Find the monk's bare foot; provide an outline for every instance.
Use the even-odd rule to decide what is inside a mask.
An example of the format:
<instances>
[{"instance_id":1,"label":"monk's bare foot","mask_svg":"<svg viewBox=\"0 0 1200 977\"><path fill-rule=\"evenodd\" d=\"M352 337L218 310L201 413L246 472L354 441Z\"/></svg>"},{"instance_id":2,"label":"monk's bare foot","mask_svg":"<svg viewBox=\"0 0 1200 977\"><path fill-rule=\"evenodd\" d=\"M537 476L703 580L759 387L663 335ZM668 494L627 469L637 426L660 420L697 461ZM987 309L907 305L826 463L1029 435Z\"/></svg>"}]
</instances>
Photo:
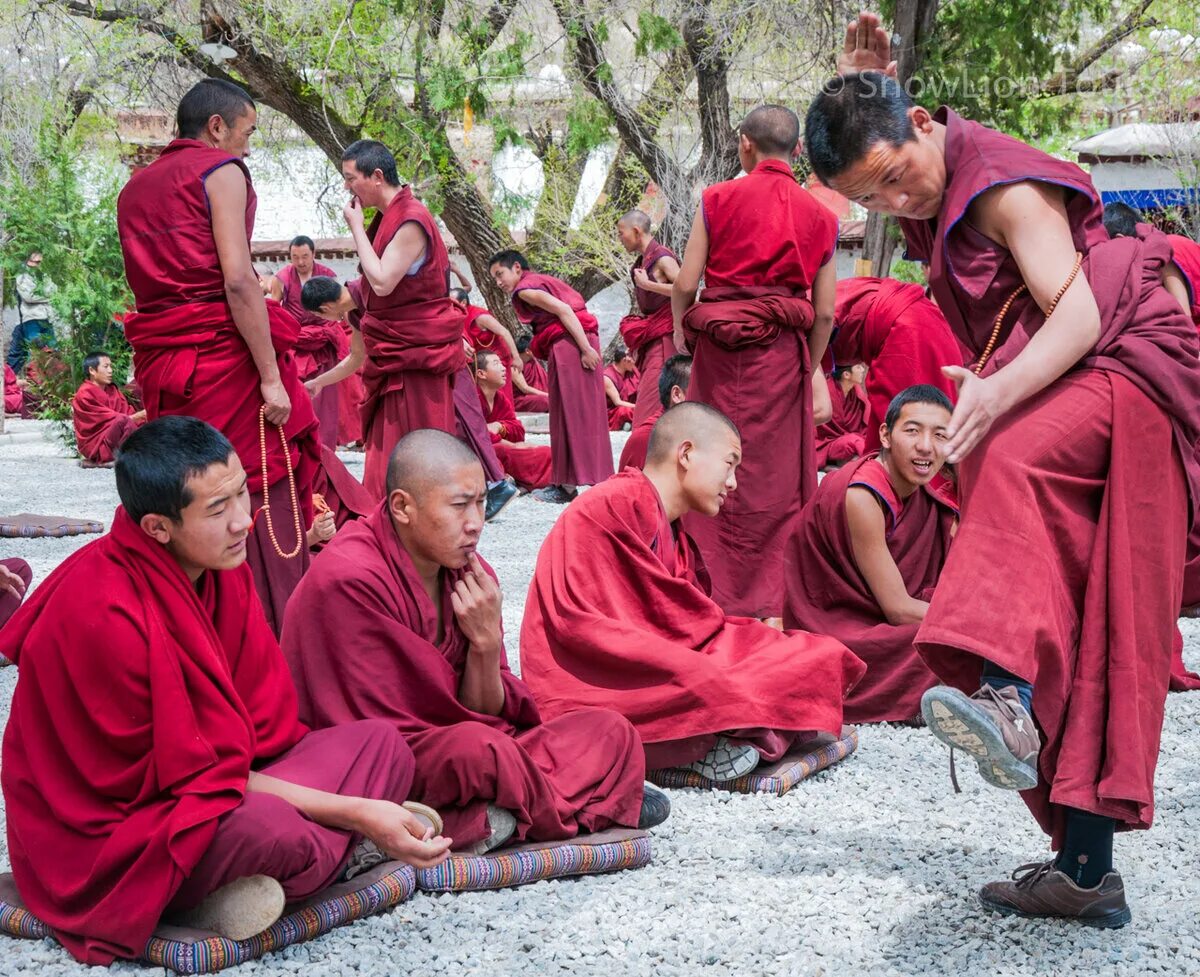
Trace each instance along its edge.
<instances>
[{"instance_id":1,"label":"monk's bare foot","mask_svg":"<svg viewBox=\"0 0 1200 977\"><path fill-rule=\"evenodd\" d=\"M759 764L761 755L757 749L748 744L736 744L723 736L719 736L713 749L701 759L682 767L716 783L735 780L752 772Z\"/></svg>"},{"instance_id":2,"label":"monk's bare foot","mask_svg":"<svg viewBox=\"0 0 1200 977\"><path fill-rule=\"evenodd\" d=\"M1055 861L1036 863L1022 866L1013 873L1013 881L993 882L984 886L979 895L980 901L985 908L1004 915L1014 915L1030 918L1052 918L1076 921L1084 925L1097 928L1119 928L1130 922L1132 917L1125 898L1122 877L1116 872L1107 872L1095 888L1084 888L1078 885L1065 873L1055 868Z\"/></svg>"},{"instance_id":3,"label":"monk's bare foot","mask_svg":"<svg viewBox=\"0 0 1200 977\"><path fill-rule=\"evenodd\" d=\"M277 880L264 874L240 878L218 889L205 898L199 905L175 918L176 925L215 932L228 939L236 941L248 939L266 930L282 916L286 900L283 888Z\"/></svg>"},{"instance_id":4,"label":"monk's bare foot","mask_svg":"<svg viewBox=\"0 0 1200 977\"><path fill-rule=\"evenodd\" d=\"M468 850L470 854L483 855L504 845L514 834L517 826L515 817L511 812L490 804L487 808L487 820L490 831L489 836L471 846Z\"/></svg>"}]
</instances>

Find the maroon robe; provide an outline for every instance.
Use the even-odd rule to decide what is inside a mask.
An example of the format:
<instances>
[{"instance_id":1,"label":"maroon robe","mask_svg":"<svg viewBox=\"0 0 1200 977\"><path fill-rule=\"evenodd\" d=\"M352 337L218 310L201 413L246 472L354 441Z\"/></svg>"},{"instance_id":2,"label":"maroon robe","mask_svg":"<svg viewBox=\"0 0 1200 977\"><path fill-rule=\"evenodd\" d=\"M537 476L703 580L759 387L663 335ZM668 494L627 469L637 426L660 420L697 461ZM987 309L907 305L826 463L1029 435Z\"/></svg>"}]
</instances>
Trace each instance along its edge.
<instances>
[{"instance_id":1,"label":"maroon robe","mask_svg":"<svg viewBox=\"0 0 1200 977\"><path fill-rule=\"evenodd\" d=\"M488 309L468 304L466 308L466 318L464 322L464 337L476 353L486 351L496 354L504 365L506 382L505 388L510 400L514 400L514 393L511 370L513 361L513 354L507 342L495 333L478 325L478 320L482 315L491 315Z\"/></svg>"},{"instance_id":2,"label":"maroon robe","mask_svg":"<svg viewBox=\"0 0 1200 977\"><path fill-rule=\"evenodd\" d=\"M604 368L603 375L612 382L620 399L633 402L637 399L640 376L636 369L628 374L623 374L613 364ZM610 431L620 431L627 422L632 426L635 413L634 408L613 405L606 395L606 404L608 412L608 425Z\"/></svg>"},{"instance_id":3,"label":"maroon robe","mask_svg":"<svg viewBox=\"0 0 1200 977\"><path fill-rule=\"evenodd\" d=\"M649 767L673 766L699 759L712 748L717 734L732 730L734 739L753 743L768 760L779 759L802 731L841 731L843 697L864 673L863 664L836 639L802 632L781 633L758 621L728 616L706 595L707 574L686 532L668 522L655 486L640 471L626 470L584 494L561 514L541 548L525 605L520 644L522 673L544 713L554 717L581 705L619 710L633 722L646 746Z\"/></svg>"},{"instance_id":4,"label":"maroon robe","mask_svg":"<svg viewBox=\"0 0 1200 977\"><path fill-rule=\"evenodd\" d=\"M1076 247L1101 315L1097 345L1070 372L1003 416L959 468L962 522L916 644L937 676L966 692L976 690L986 661L1033 683L1033 713L1043 733L1038 786L1022 795L1056 848L1061 844L1066 806L1114 818L1120 828L1146 828L1153 819L1153 785L1181 591L1189 496L1194 500L1200 469L1193 449L1200 435L1200 365L1196 330L1160 281L1171 250L1165 236L1141 224L1137 236L1110 240L1103 226L1100 196L1081 169L942 109L934 117L945 124L946 191L936 220L902 222L911 256L930 261L930 285L959 342L975 357L982 353L999 310L1023 279L1014 258L964 220L970 201L993 186L1025 179L1061 186ZM1045 318L1027 293L1015 300L984 376L1011 362Z\"/></svg>"},{"instance_id":5,"label":"maroon robe","mask_svg":"<svg viewBox=\"0 0 1200 977\"><path fill-rule=\"evenodd\" d=\"M875 495L885 516L887 546L911 597L929 601L950 546L958 508L944 482L940 491L929 485L901 501L875 455L852 462L825 477L801 515L786 554L784 626L829 635L841 641L867 664L867 673L847 698L844 709L846 722L857 723L909 720L919 715L921 695L938 682L913 645L917 624L890 625L856 563L846 515L846 492L853 487L864 487Z\"/></svg>"},{"instance_id":6,"label":"maroon robe","mask_svg":"<svg viewBox=\"0 0 1200 977\"><path fill-rule=\"evenodd\" d=\"M528 413L549 413L549 402L547 394L526 394L514 389L514 406L517 411ZM534 389L542 391L548 391L549 379L545 368L538 359L533 358L522 364L522 373L528 385Z\"/></svg>"},{"instance_id":7,"label":"maroon robe","mask_svg":"<svg viewBox=\"0 0 1200 977\"><path fill-rule=\"evenodd\" d=\"M376 508L375 500L362 484L346 467L332 450L322 445L321 461L314 483L314 510L333 512L336 527L340 530L347 522L366 517Z\"/></svg>"},{"instance_id":8,"label":"maroon robe","mask_svg":"<svg viewBox=\"0 0 1200 977\"><path fill-rule=\"evenodd\" d=\"M18 386L16 374L6 362L3 367L4 371L4 399L3 410L9 414L23 414L24 391Z\"/></svg>"},{"instance_id":9,"label":"maroon robe","mask_svg":"<svg viewBox=\"0 0 1200 977\"><path fill-rule=\"evenodd\" d=\"M103 385L85 379L72 398L73 425L79 452L84 459L99 464L113 463L117 449L129 434L138 428L139 422L133 420L134 410L117 387L113 384Z\"/></svg>"},{"instance_id":10,"label":"maroon robe","mask_svg":"<svg viewBox=\"0 0 1200 977\"><path fill-rule=\"evenodd\" d=\"M636 398L626 398L635 404L632 421L634 428L638 427L648 415L658 409L658 378L664 362L676 353L673 337L673 321L670 297L637 286L634 272L641 267L652 279L654 266L664 258L679 260L675 252L651 238L645 250L634 262L630 270L638 313L625 316L620 323L620 333L627 348L634 359L640 377Z\"/></svg>"},{"instance_id":11,"label":"maroon robe","mask_svg":"<svg viewBox=\"0 0 1200 977\"><path fill-rule=\"evenodd\" d=\"M830 420L817 428L816 460L818 469L822 469L829 465L843 464L864 454L866 433L872 420L867 396L860 385L854 383L849 393L843 392L840 381L829 375L826 380L832 405L832 415Z\"/></svg>"},{"instance_id":12,"label":"maroon robe","mask_svg":"<svg viewBox=\"0 0 1200 977\"><path fill-rule=\"evenodd\" d=\"M743 460L738 472L738 489L714 520L691 513L683 520L711 570L714 600L728 613L763 618L781 614L783 548L797 514L816 487L815 428L812 417L811 367L806 336L814 317L808 297L817 272L833 256L837 233L835 216L798 184L785 161L764 160L746 177L711 186L703 192L702 210L710 238L701 300L688 311L684 324L694 356L687 399L710 404L725 413L741 431Z\"/></svg>"},{"instance_id":13,"label":"maroon robe","mask_svg":"<svg viewBox=\"0 0 1200 977\"><path fill-rule=\"evenodd\" d=\"M330 322L304 308L301 298L303 284L294 266L288 263L275 274L283 290L282 304L299 322L301 327L295 348L296 369L301 380L306 381L326 372L338 363L349 351L342 328L338 323ZM334 450L338 443L338 420L340 384L323 388L313 399L314 412L318 418L321 444ZM315 261L311 275L336 278L336 271Z\"/></svg>"},{"instance_id":14,"label":"maroon robe","mask_svg":"<svg viewBox=\"0 0 1200 977\"><path fill-rule=\"evenodd\" d=\"M502 480L504 476L504 468L497 455L477 394L477 389L468 366L464 365L456 374L453 392L457 427L457 436L471 447L479 460L489 484Z\"/></svg>"},{"instance_id":15,"label":"maroon robe","mask_svg":"<svg viewBox=\"0 0 1200 977\"><path fill-rule=\"evenodd\" d=\"M7 591L0 591L0 629L11 617L23 601L23 596L19 597ZM26 594L32 582L32 571L27 562L20 559L12 558L0 560L0 562L4 567L21 578L24 584Z\"/></svg>"},{"instance_id":16,"label":"maroon robe","mask_svg":"<svg viewBox=\"0 0 1200 977\"><path fill-rule=\"evenodd\" d=\"M497 391L489 404L482 389L476 388L480 406L487 424L501 423L501 432L490 434L497 455L506 473L512 477L522 489L529 491L551 484L551 452L549 446L524 444L525 430L503 388Z\"/></svg>"},{"instance_id":17,"label":"maroon robe","mask_svg":"<svg viewBox=\"0 0 1200 977\"><path fill-rule=\"evenodd\" d=\"M660 404L657 411L647 416L639 425L635 426L622 449L617 467L619 471L629 467L644 469L650 438L654 426L662 415L664 411Z\"/></svg>"},{"instance_id":18,"label":"maroon robe","mask_svg":"<svg viewBox=\"0 0 1200 977\"><path fill-rule=\"evenodd\" d=\"M1179 235L1167 235L1172 248L1172 260L1183 276L1188 290L1190 303L1190 314L1194 324L1200 330L1200 244L1190 238Z\"/></svg>"},{"instance_id":19,"label":"maroon robe","mask_svg":"<svg viewBox=\"0 0 1200 977\"><path fill-rule=\"evenodd\" d=\"M578 709L544 723L525 684L509 671L502 650L500 667L506 702L497 716L470 711L458 698L469 646L455 619L449 596L462 571L441 571L440 607L434 606L393 527L385 503L372 516L341 531L320 556L289 609L283 644L299 693L301 715L317 728L363 718L386 719L404 734L418 761L413 797L438 809L458 849L487 837L486 807L490 803L512 812L518 821L514 841L563 839L615 825L636 827L641 805L644 767L635 731L620 715L605 710ZM354 634L354 654L330 655L348 632Z\"/></svg>"}]
</instances>

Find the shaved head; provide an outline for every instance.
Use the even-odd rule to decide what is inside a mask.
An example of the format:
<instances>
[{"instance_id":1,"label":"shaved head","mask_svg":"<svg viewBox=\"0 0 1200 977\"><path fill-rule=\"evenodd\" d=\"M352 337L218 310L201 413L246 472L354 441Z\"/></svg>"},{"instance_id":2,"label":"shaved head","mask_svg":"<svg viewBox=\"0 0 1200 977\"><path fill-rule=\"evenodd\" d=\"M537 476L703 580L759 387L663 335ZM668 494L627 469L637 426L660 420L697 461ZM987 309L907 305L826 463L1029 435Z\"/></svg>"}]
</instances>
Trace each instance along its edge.
<instances>
[{"instance_id":1,"label":"shaved head","mask_svg":"<svg viewBox=\"0 0 1200 977\"><path fill-rule=\"evenodd\" d=\"M619 223L623 223L639 229L647 233L651 232L652 224L651 219L649 215L640 209L635 209L627 212L619 219Z\"/></svg>"},{"instance_id":2,"label":"shaved head","mask_svg":"<svg viewBox=\"0 0 1200 977\"><path fill-rule=\"evenodd\" d=\"M390 455L386 478L386 490L389 495L400 488L416 499L421 498L430 486L446 484L452 475L468 465L482 469L474 452L463 442L443 431L432 429L421 429L411 432L400 439Z\"/></svg>"},{"instance_id":3,"label":"shaved head","mask_svg":"<svg viewBox=\"0 0 1200 977\"><path fill-rule=\"evenodd\" d=\"M647 465L666 463L671 459L680 443L687 440L697 445L705 445L724 435L731 434L740 441L740 432L730 419L720 411L706 404L694 401L688 401L673 406L667 409L653 427L647 450Z\"/></svg>"},{"instance_id":4,"label":"shaved head","mask_svg":"<svg viewBox=\"0 0 1200 977\"><path fill-rule=\"evenodd\" d=\"M749 113L742 122L738 132L745 137L763 154L775 156L789 155L795 150L800 138L800 124L798 116L791 110L783 106L768 104L756 108Z\"/></svg>"}]
</instances>

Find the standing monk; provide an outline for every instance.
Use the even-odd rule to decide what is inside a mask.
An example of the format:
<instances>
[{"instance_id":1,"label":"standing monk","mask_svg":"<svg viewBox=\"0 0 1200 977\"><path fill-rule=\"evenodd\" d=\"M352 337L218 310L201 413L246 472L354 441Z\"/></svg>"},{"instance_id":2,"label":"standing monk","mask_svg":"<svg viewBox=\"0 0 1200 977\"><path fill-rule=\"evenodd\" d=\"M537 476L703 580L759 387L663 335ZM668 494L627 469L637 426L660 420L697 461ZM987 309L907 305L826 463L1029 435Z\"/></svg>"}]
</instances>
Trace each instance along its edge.
<instances>
[{"instance_id":1,"label":"standing monk","mask_svg":"<svg viewBox=\"0 0 1200 977\"><path fill-rule=\"evenodd\" d=\"M739 159L747 177L710 186L703 192L672 298L675 342L682 352L690 345L694 359L688 400L711 404L731 418L741 432L744 451L739 491L713 520L689 515L684 522L711 570L713 598L727 613L772 619L782 613L782 550L795 518L816 487L815 422L825 422L829 414L814 418L814 382L823 404L828 394L820 368L832 327L836 279L834 259L837 219L796 182L790 162L800 151L798 118L787 108L766 104L748 114L739 128ZM706 284L699 303L693 306L701 276Z\"/></svg>"},{"instance_id":2,"label":"standing monk","mask_svg":"<svg viewBox=\"0 0 1200 977\"><path fill-rule=\"evenodd\" d=\"M817 428L816 464L819 470L831 466L835 467L863 455L870 418L870 407L861 383L866 371L862 363L850 364L839 362L826 379L832 410L831 419Z\"/></svg>"},{"instance_id":3,"label":"standing monk","mask_svg":"<svg viewBox=\"0 0 1200 977\"><path fill-rule=\"evenodd\" d=\"M76 392L72 400L73 424L78 450L83 459L96 465L111 465L115 458L116 450L129 434L146 421L146 410L135 411L118 388L114 384L111 358L103 351L88 353L83 362L86 378Z\"/></svg>"},{"instance_id":4,"label":"standing monk","mask_svg":"<svg viewBox=\"0 0 1200 977\"><path fill-rule=\"evenodd\" d=\"M366 454L363 483L376 498L384 497L387 462L392 447L410 430L432 428L454 433L456 428L453 393L454 375L464 364L462 341L464 311L449 296L450 262L444 243L430 212L399 179L394 156L381 142L359 139L343 152L342 169L346 189L354 195L342 211L352 232L365 284L360 327L365 348L363 426ZM363 210L368 207L377 209L369 229L364 226Z\"/></svg>"},{"instance_id":5,"label":"standing monk","mask_svg":"<svg viewBox=\"0 0 1200 977\"><path fill-rule=\"evenodd\" d=\"M631 425L636 428L651 414L657 411L657 378L663 363L677 352L674 341L671 308L672 284L680 272L677 254L652 237L650 216L641 210L632 210L624 215L617 223L618 237L626 251L638 255L630 269L638 312L624 317L620 324L620 333L635 361L640 378Z\"/></svg>"},{"instance_id":6,"label":"standing monk","mask_svg":"<svg viewBox=\"0 0 1200 977\"><path fill-rule=\"evenodd\" d=\"M132 176L118 198L117 217L127 278L137 306L125 319L125 333L133 348L135 371L148 417L185 414L207 421L229 438L246 467L256 520L247 544L247 558L270 625L278 632L286 602L309 563L304 528L312 524L312 481L319 458L316 418L291 354L301 327L280 305L266 303L249 251L257 201L244 160L256 122L256 107L245 91L231 82L209 79L196 84L181 100L176 118L179 135L153 164Z\"/></svg>"},{"instance_id":7,"label":"standing monk","mask_svg":"<svg viewBox=\"0 0 1200 977\"><path fill-rule=\"evenodd\" d=\"M1161 281L1171 253L1165 236L1141 224L1136 238L1110 239L1103 226L1100 196L1082 170L941 108L935 115L916 105L892 77L888 38L874 15L863 15L848 31L841 78L829 83L809 109L806 146L820 180L870 209L900 216L910 253L930 263L930 285L958 340L976 360L972 369L945 368L961 389L946 441L948 461L959 465L963 521L915 643L928 664L947 685L926 692L922 710L935 736L974 755L986 780L1023 795L1059 855L1009 881L984 886L983 905L999 913L1074 919L1091 926L1116 927L1131 919L1120 875L1111 870L1113 830L1150 827L1154 809L1153 785L1180 598L1191 499L1200 480L1193 448L1200 437L1200 369L1196 331Z\"/></svg>"}]
</instances>

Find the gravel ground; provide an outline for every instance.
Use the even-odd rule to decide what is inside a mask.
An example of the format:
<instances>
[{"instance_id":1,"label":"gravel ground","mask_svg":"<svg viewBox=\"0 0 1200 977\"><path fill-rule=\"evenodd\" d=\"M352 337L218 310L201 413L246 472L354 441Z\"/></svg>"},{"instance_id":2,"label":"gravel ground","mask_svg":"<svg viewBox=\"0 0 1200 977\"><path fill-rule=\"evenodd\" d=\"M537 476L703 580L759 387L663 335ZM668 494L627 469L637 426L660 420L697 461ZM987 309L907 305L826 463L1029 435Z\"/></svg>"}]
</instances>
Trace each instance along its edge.
<instances>
[{"instance_id":1,"label":"gravel ground","mask_svg":"<svg viewBox=\"0 0 1200 977\"><path fill-rule=\"evenodd\" d=\"M1046 853L1046 844L1016 796L987 788L968 763L959 768L964 794L953 795L945 753L924 730L864 726L857 755L779 798L673 791L674 815L655 835L655 862L641 871L498 892L441 897L417 896L389 914L363 921L241 968L256 974L494 974L679 975L699 973L840 975L997 974L1200 975L1200 926L1195 915L1200 889L1200 766L1195 747L1200 695L1172 695L1168 704L1158 776L1158 819L1153 831L1118 836L1117 855L1134 912L1134 924L1114 933L1000 918L980 911L973 896L980 885ZM48 441L0 442L1 510L66 514L108 521L117 502L111 470L81 470ZM538 547L559 510L522 497L487 529L482 549L504 583L510 661L516 667L520 615ZM7 940L0 943L0 975L33 974L50 977L84 972L54 943ZM59 540L0 540L0 555L25 557L40 578L91 537ZM5 721L17 670L0 668L0 719ZM1194 666L1200 661L1200 626L1185 620L1186 655ZM43 427L39 422L16 422L8 430L24 434ZM349 465L361 470L361 455L345 455Z\"/></svg>"}]
</instances>

